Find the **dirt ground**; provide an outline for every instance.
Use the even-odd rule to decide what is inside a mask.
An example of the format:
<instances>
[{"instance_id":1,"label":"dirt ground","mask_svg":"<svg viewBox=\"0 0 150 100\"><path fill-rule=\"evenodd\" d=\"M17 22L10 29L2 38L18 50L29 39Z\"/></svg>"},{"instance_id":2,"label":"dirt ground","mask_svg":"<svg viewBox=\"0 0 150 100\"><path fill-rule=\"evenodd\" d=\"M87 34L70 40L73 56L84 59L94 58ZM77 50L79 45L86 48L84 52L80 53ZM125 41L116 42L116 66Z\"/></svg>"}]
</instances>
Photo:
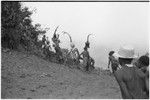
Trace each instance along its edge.
<instances>
[{"instance_id":1,"label":"dirt ground","mask_svg":"<svg viewBox=\"0 0 150 100\"><path fill-rule=\"evenodd\" d=\"M66 66L46 61L36 56L32 55L27 56L27 55L20 52L12 51L12 53L11 54L7 52L2 52L1 57L2 55L1 62L1 98L4 99L120 99L121 97L120 90L118 85L115 79L112 74L111 76L106 73L102 71L98 74L95 71L88 73L75 68L70 68Z\"/></svg>"}]
</instances>

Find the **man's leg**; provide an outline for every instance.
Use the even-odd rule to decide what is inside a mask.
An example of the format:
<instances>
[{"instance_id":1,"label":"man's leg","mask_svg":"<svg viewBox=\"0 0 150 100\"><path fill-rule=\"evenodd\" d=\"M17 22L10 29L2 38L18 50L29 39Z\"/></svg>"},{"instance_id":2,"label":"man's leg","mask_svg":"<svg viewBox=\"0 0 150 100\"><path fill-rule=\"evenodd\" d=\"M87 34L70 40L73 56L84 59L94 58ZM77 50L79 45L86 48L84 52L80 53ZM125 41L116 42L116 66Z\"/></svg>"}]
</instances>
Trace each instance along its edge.
<instances>
[{"instance_id":1,"label":"man's leg","mask_svg":"<svg viewBox=\"0 0 150 100\"><path fill-rule=\"evenodd\" d=\"M89 71L89 62L87 58L86 65L86 71Z\"/></svg>"},{"instance_id":2,"label":"man's leg","mask_svg":"<svg viewBox=\"0 0 150 100\"><path fill-rule=\"evenodd\" d=\"M111 66L112 68L112 73L114 73L115 72L114 67L115 66Z\"/></svg>"}]
</instances>

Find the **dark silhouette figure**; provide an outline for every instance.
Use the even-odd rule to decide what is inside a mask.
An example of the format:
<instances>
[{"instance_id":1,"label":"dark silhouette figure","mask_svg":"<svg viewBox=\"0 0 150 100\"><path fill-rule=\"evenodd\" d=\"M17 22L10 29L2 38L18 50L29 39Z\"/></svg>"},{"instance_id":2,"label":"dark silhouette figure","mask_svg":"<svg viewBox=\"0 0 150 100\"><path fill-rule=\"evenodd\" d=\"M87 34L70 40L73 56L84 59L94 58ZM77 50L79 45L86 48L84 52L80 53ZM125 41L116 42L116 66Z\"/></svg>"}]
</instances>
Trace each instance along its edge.
<instances>
[{"instance_id":1,"label":"dark silhouette figure","mask_svg":"<svg viewBox=\"0 0 150 100\"><path fill-rule=\"evenodd\" d=\"M111 51L110 50L109 55L108 67L109 69L111 63L112 72L114 73L117 69L119 65L119 63L115 57L112 55L116 52L112 51Z\"/></svg>"}]
</instances>

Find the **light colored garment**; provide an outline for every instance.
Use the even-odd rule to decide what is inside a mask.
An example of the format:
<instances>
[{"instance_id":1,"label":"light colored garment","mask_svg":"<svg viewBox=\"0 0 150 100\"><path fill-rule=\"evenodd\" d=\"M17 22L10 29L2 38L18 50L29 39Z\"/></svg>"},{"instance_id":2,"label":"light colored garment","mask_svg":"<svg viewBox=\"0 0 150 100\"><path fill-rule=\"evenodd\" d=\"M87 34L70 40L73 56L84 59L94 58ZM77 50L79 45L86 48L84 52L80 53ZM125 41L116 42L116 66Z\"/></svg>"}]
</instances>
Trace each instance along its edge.
<instances>
[{"instance_id":1,"label":"light colored garment","mask_svg":"<svg viewBox=\"0 0 150 100\"><path fill-rule=\"evenodd\" d=\"M71 49L70 54L71 58L73 59L77 59L78 57L77 49L76 48L72 48L74 49Z\"/></svg>"},{"instance_id":2,"label":"light colored garment","mask_svg":"<svg viewBox=\"0 0 150 100\"><path fill-rule=\"evenodd\" d=\"M134 67L133 64L126 64L126 66L130 67Z\"/></svg>"},{"instance_id":3,"label":"light colored garment","mask_svg":"<svg viewBox=\"0 0 150 100\"><path fill-rule=\"evenodd\" d=\"M88 62L88 58L86 57L83 58L83 63L84 67L86 67Z\"/></svg>"},{"instance_id":4,"label":"light colored garment","mask_svg":"<svg viewBox=\"0 0 150 100\"><path fill-rule=\"evenodd\" d=\"M113 73L112 68L113 67L109 67L110 72Z\"/></svg>"},{"instance_id":5,"label":"light colored garment","mask_svg":"<svg viewBox=\"0 0 150 100\"><path fill-rule=\"evenodd\" d=\"M122 68L122 67L119 63L117 70Z\"/></svg>"}]
</instances>

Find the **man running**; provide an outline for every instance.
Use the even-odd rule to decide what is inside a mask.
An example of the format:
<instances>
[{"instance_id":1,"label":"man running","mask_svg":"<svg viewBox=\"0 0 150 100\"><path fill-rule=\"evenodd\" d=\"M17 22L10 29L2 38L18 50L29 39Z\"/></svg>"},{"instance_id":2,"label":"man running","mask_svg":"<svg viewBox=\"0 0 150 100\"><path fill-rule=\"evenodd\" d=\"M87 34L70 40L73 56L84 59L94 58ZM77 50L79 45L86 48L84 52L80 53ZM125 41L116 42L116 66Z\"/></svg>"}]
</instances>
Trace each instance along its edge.
<instances>
[{"instance_id":1,"label":"man running","mask_svg":"<svg viewBox=\"0 0 150 100\"><path fill-rule=\"evenodd\" d=\"M111 63L111 70L109 70L113 73L116 71L119 65L119 63L115 57L112 55L116 52L113 51L110 51L109 54L108 69L109 69Z\"/></svg>"}]
</instances>

